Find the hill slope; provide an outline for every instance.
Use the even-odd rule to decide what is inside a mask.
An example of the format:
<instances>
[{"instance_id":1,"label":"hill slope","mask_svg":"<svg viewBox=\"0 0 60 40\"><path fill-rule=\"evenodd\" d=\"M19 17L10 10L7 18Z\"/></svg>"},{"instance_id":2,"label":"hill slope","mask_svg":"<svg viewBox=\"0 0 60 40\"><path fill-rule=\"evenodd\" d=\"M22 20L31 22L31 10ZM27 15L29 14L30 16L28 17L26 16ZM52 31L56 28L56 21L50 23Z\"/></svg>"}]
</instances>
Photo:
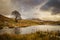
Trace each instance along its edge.
<instances>
[{"instance_id":1,"label":"hill slope","mask_svg":"<svg viewBox=\"0 0 60 40\"><path fill-rule=\"evenodd\" d=\"M11 27L16 27L14 26L23 27L35 25L60 25L60 21L44 21L39 19L35 19L27 20L28 19L22 20L18 20L17 24L14 19L8 18L2 15L0 15L0 27L6 27L4 26Z\"/></svg>"},{"instance_id":2,"label":"hill slope","mask_svg":"<svg viewBox=\"0 0 60 40\"><path fill-rule=\"evenodd\" d=\"M39 25L36 23L39 23L31 20L18 20L17 24L14 19L8 18L2 15L0 15L0 26L5 27L3 26L13 27L17 26L21 27L19 26L24 27L34 25Z\"/></svg>"}]
</instances>

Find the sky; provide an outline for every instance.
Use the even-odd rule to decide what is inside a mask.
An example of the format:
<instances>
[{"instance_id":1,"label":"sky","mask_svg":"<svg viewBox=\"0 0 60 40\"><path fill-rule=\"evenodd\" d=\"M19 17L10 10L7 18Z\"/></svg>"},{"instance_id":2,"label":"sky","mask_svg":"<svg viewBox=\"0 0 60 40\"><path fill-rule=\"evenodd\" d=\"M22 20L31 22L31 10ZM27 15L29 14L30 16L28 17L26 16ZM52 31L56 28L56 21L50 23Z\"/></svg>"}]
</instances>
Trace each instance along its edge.
<instances>
[{"instance_id":1,"label":"sky","mask_svg":"<svg viewBox=\"0 0 60 40\"><path fill-rule=\"evenodd\" d=\"M12 11L17 10L19 13L20 11L21 16L23 19L32 18L38 18L43 20L47 20L56 21L60 20L59 17L60 19L60 0L0 0L0 14L4 15L8 17L13 17L11 15Z\"/></svg>"}]
</instances>

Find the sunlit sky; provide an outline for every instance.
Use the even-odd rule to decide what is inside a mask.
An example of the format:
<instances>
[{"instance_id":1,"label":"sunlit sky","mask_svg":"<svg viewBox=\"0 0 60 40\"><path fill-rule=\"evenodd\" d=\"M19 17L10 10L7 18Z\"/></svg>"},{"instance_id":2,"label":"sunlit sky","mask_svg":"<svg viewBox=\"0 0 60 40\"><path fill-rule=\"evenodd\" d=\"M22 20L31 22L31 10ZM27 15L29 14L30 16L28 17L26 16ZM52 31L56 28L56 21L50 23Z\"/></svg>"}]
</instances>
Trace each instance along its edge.
<instances>
[{"instance_id":1,"label":"sunlit sky","mask_svg":"<svg viewBox=\"0 0 60 40\"><path fill-rule=\"evenodd\" d=\"M60 11L60 5L59 7L60 3L60 0L0 0L0 14L4 15L11 18L12 17L14 16L11 16L11 14L13 10L18 10L16 11L20 12L21 15L23 19L32 18L38 18L42 20L50 20L55 21L60 20L60 13L59 15Z\"/></svg>"}]
</instances>

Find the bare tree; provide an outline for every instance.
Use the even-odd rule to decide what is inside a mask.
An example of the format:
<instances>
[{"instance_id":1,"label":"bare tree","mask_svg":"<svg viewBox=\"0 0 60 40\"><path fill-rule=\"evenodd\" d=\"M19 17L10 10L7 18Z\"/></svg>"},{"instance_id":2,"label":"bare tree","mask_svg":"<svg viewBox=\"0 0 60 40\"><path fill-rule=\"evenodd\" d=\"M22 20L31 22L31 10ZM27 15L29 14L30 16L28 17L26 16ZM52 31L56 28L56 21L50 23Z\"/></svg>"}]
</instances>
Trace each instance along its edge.
<instances>
[{"instance_id":1,"label":"bare tree","mask_svg":"<svg viewBox=\"0 0 60 40\"><path fill-rule=\"evenodd\" d=\"M15 22L19 22L18 21L19 18L21 21L21 18L22 20L21 15L18 11L14 10L12 13L13 16L14 14L15 18Z\"/></svg>"}]
</instances>

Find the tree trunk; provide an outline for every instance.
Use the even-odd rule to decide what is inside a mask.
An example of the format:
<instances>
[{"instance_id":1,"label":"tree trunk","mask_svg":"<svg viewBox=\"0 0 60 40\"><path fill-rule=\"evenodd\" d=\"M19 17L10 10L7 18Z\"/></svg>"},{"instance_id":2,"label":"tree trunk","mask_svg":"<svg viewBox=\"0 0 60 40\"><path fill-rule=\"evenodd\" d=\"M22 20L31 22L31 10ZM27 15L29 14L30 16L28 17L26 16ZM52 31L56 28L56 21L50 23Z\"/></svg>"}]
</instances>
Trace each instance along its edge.
<instances>
[{"instance_id":1,"label":"tree trunk","mask_svg":"<svg viewBox=\"0 0 60 40\"><path fill-rule=\"evenodd\" d=\"M17 17L16 15L15 22L18 22Z\"/></svg>"}]
</instances>

